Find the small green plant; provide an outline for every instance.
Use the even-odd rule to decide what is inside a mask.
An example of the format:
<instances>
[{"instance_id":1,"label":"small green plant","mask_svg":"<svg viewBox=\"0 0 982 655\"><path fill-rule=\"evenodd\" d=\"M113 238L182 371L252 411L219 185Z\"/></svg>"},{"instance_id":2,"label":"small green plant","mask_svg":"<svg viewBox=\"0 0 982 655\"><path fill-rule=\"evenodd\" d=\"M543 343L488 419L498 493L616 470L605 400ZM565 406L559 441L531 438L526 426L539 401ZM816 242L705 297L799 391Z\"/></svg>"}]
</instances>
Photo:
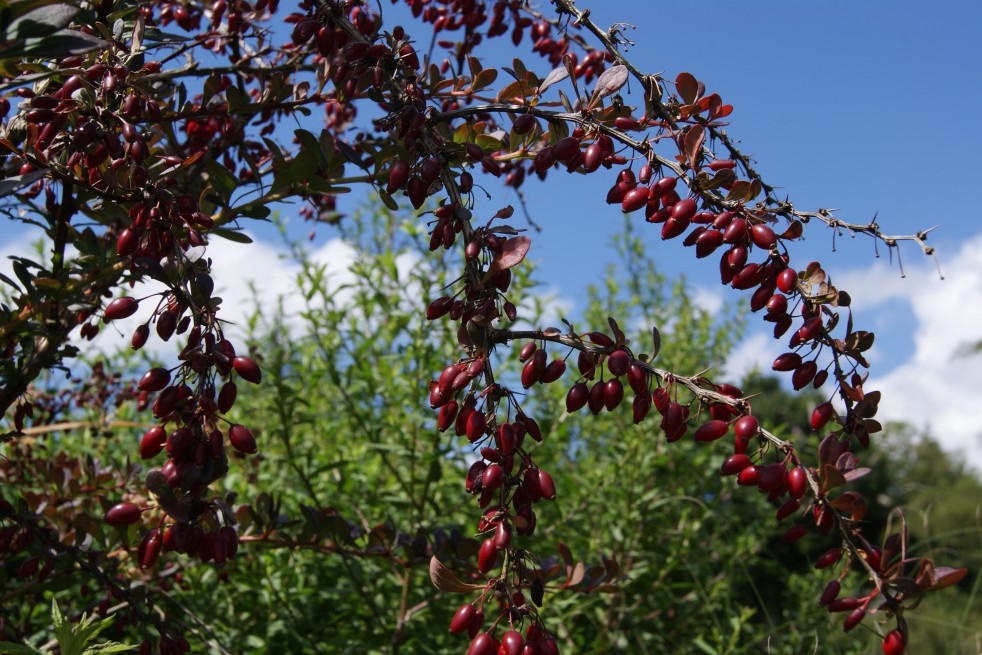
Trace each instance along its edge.
<instances>
[{"instance_id":1,"label":"small green plant","mask_svg":"<svg viewBox=\"0 0 982 655\"><path fill-rule=\"evenodd\" d=\"M67 620L60 610L56 601L52 600L51 618L57 644L62 655L100 655L131 651L134 647L111 641L96 644L92 643L101 631L111 626L116 619L113 615L97 621L94 616L90 617L83 613L78 623L74 624ZM28 644L18 644L10 642L0 642L0 651L9 655L44 655L51 651L44 648L37 648Z\"/></svg>"}]
</instances>

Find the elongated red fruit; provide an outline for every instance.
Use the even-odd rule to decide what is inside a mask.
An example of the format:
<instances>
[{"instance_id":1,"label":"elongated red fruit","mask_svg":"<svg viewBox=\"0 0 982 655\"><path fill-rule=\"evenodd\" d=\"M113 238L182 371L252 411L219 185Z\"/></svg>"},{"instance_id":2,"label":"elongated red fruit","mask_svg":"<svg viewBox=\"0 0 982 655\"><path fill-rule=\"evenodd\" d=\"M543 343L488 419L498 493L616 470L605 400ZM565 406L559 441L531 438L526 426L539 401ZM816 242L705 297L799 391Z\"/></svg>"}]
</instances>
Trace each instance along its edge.
<instances>
[{"instance_id":1,"label":"elongated red fruit","mask_svg":"<svg viewBox=\"0 0 982 655\"><path fill-rule=\"evenodd\" d=\"M458 634L467 630L474 618L477 612L475 606L471 603L464 603L457 611L452 618L449 629L452 634Z\"/></svg>"},{"instance_id":2,"label":"elongated red fruit","mask_svg":"<svg viewBox=\"0 0 982 655\"><path fill-rule=\"evenodd\" d=\"M234 358L232 364L234 369L238 375L247 381L255 384L259 384L261 380L261 371L257 363L249 357L240 356Z\"/></svg>"},{"instance_id":3,"label":"elongated red fruit","mask_svg":"<svg viewBox=\"0 0 982 655\"><path fill-rule=\"evenodd\" d=\"M110 525L119 526L130 525L138 521L141 515L141 510L135 503L123 502L114 506L107 511L104 517L104 521Z\"/></svg>"},{"instance_id":4,"label":"elongated red fruit","mask_svg":"<svg viewBox=\"0 0 982 655\"><path fill-rule=\"evenodd\" d=\"M812 414L810 423L813 430L821 430L835 415L835 411L831 402L824 402L816 407Z\"/></svg>"},{"instance_id":5,"label":"elongated red fruit","mask_svg":"<svg viewBox=\"0 0 982 655\"><path fill-rule=\"evenodd\" d=\"M540 469L538 472L538 477L539 487L541 491L542 497L548 500L555 500L557 496L555 483L551 475L547 472Z\"/></svg>"},{"instance_id":6,"label":"elongated red fruit","mask_svg":"<svg viewBox=\"0 0 982 655\"><path fill-rule=\"evenodd\" d=\"M787 480L788 491L790 496L795 499L799 499L803 497L807 490L808 482L805 470L801 466L796 466L789 472Z\"/></svg>"},{"instance_id":7,"label":"elongated red fruit","mask_svg":"<svg viewBox=\"0 0 982 655\"><path fill-rule=\"evenodd\" d=\"M229 429L229 439L233 447L240 452L247 454L253 454L257 452L257 446L255 438L249 429L242 425L234 424Z\"/></svg>"},{"instance_id":8,"label":"elongated red fruit","mask_svg":"<svg viewBox=\"0 0 982 655\"><path fill-rule=\"evenodd\" d=\"M752 460L746 454L735 454L726 459L721 467L721 475L732 475L740 473L743 470L752 465Z\"/></svg>"},{"instance_id":9,"label":"elongated red fruit","mask_svg":"<svg viewBox=\"0 0 982 655\"><path fill-rule=\"evenodd\" d=\"M140 455L142 459L146 459L154 457L162 451L166 442L166 432L161 426L155 426L146 432L142 438L139 448Z\"/></svg>"},{"instance_id":10,"label":"elongated red fruit","mask_svg":"<svg viewBox=\"0 0 982 655\"><path fill-rule=\"evenodd\" d=\"M697 442L706 442L718 440L724 436L728 431L728 425L725 421L719 420L709 420L702 424L696 431L694 437Z\"/></svg>"},{"instance_id":11,"label":"elongated red fruit","mask_svg":"<svg viewBox=\"0 0 982 655\"><path fill-rule=\"evenodd\" d=\"M164 368L159 367L148 370L142 377L137 386L141 391L154 392L159 391L166 387L170 380L170 372Z\"/></svg>"},{"instance_id":12,"label":"elongated red fruit","mask_svg":"<svg viewBox=\"0 0 982 655\"><path fill-rule=\"evenodd\" d=\"M139 300L129 296L115 299L106 306L104 313L104 319L106 322L123 319L133 315L137 310L139 306Z\"/></svg>"},{"instance_id":13,"label":"elongated red fruit","mask_svg":"<svg viewBox=\"0 0 982 655\"><path fill-rule=\"evenodd\" d=\"M649 188L642 186L636 187L626 192L621 203L623 212L628 213L638 210L645 206L649 197Z\"/></svg>"},{"instance_id":14,"label":"elongated red fruit","mask_svg":"<svg viewBox=\"0 0 982 655\"><path fill-rule=\"evenodd\" d=\"M885 636L883 643L883 651L884 655L904 655L906 645L906 641L902 633L897 629L893 629Z\"/></svg>"},{"instance_id":15,"label":"elongated red fruit","mask_svg":"<svg viewBox=\"0 0 982 655\"><path fill-rule=\"evenodd\" d=\"M497 550L495 547L494 540L489 538L482 543L478 555L478 569L483 573L487 573L493 568L497 561Z\"/></svg>"}]
</instances>

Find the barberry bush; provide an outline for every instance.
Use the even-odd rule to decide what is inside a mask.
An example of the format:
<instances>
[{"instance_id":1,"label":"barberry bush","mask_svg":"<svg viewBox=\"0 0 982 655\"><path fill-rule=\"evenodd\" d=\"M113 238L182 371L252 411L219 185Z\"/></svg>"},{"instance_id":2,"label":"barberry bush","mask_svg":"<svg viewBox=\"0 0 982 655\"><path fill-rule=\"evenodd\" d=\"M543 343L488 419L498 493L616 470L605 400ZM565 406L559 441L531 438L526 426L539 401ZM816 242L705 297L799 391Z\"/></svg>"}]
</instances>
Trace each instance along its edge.
<instances>
[{"instance_id":1,"label":"barberry bush","mask_svg":"<svg viewBox=\"0 0 982 655\"><path fill-rule=\"evenodd\" d=\"M812 563L828 581L817 599L847 629L872 628L889 655L904 653L909 631L905 615L928 592L958 583L967 573L910 553L903 519L882 539L866 530L867 499L848 485L868 473L860 454L876 436L879 393L866 371L873 334L854 325L849 294L834 287L820 263L795 261L792 244L816 225L865 234L893 250L905 239L931 254L923 234L900 237L780 198L724 132L733 108L690 73L651 75L625 57L623 36L568 0L539 11L520 2L408 1L412 24L386 23L386 8L355 2L104 2L68 6L23 0L0 11L4 170L2 207L6 218L42 227L50 244L43 257L15 257L3 308L1 405L7 422L0 546L7 554L5 604L22 603L13 632L30 627L30 597L68 587L137 624L144 652L185 653L195 640L221 652L223 636L257 650L299 635L283 626L318 622L324 608L292 600L297 594L323 601L379 648L424 650L453 637L462 653L517 655L644 645L725 653L756 646L741 639L752 610L734 612L739 563L772 534L789 546L806 539L824 544ZM606 177L611 214L628 214L629 236L651 231L717 269L735 304L769 324L788 350L771 365L797 389L817 389L823 398L809 414L810 439L796 444L754 412L752 396L708 372L722 362L734 334L699 312L681 286L668 302L634 235L619 250L634 272L622 292L611 282L576 322L538 313L523 268L549 229L530 234L480 183L493 177L527 194L566 174ZM208 247L217 240L246 241L249 222L266 220L285 201L302 202L304 218L407 241L413 272L401 271L394 247L363 239L356 292L332 290L312 261L297 286L306 304L301 330L285 316L267 327L280 337L250 340L226 324ZM80 343L133 317L132 352L174 343L170 358L146 364L130 384L127 363L91 366L74 387L40 387L45 371L77 368ZM343 215L337 197L357 187L373 191L383 218L366 222ZM53 438L71 429L118 432L140 426L140 434L123 453L95 440ZM759 522L736 546L726 536L756 503L768 502L780 528ZM684 466L705 482L701 492L673 493L659 483L659 472ZM504 63L481 58L483 42L508 37L521 56ZM716 574L690 563L698 549L723 560ZM399 601L383 607L375 590L398 579ZM279 315L272 299L260 299L259 322ZM220 580L233 592L187 595ZM239 569L258 582L247 590L232 582ZM411 212L407 228L395 230L391 212ZM238 607L235 620L200 604ZM718 609L712 626L692 601ZM256 608L273 606L280 622L254 615ZM644 624L661 619L667 628L656 636ZM297 482L289 493L277 486L284 475Z\"/></svg>"}]
</instances>

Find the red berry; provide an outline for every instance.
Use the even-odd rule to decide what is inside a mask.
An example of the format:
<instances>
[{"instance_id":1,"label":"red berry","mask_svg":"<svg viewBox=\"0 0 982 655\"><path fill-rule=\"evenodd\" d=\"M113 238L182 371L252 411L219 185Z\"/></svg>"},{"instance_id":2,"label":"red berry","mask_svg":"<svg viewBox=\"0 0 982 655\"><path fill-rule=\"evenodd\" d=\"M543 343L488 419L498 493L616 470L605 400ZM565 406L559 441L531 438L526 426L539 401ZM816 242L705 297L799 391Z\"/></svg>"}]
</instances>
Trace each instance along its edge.
<instances>
[{"instance_id":1,"label":"red berry","mask_svg":"<svg viewBox=\"0 0 982 655\"><path fill-rule=\"evenodd\" d=\"M495 565L497 561L497 550L495 547L493 539L486 539L481 546L478 555L478 569L483 573L489 572Z\"/></svg>"},{"instance_id":2,"label":"red berry","mask_svg":"<svg viewBox=\"0 0 982 655\"><path fill-rule=\"evenodd\" d=\"M835 600L839 593L841 585L838 580L831 580L824 589L819 601L821 606L827 606Z\"/></svg>"},{"instance_id":3,"label":"red berry","mask_svg":"<svg viewBox=\"0 0 982 655\"><path fill-rule=\"evenodd\" d=\"M603 403L608 411L613 411L622 401L624 394L623 386L619 379L611 379L606 382L603 391Z\"/></svg>"},{"instance_id":4,"label":"red berry","mask_svg":"<svg viewBox=\"0 0 982 655\"><path fill-rule=\"evenodd\" d=\"M788 268L781 271L778 275L776 282L779 289L786 294L790 294L797 288L798 276L796 272L792 269Z\"/></svg>"},{"instance_id":5,"label":"red berry","mask_svg":"<svg viewBox=\"0 0 982 655\"><path fill-rule=\"evenodd\" d=\"M604 406L604 392L606 385L602 380L596 382L590 389L588 402L588 406L592 414L596 415L600 413Z\"/></svg>"},{"instance_id":6,"label":"red berry","mask_svg":"<svg viewBox=\"0 0 982 655\"><path fill-rule=\"evenodd\" d=\"M742 441L748 441L757 435L759 431L759 422L757 418L751 415L745 415L736 420L734 424L734 432L737 438Z\"/></svg>"},{"instance_id":7,"label":"red berry","mask_svg":"<svg viewBox=\"0 0 982 655\"><path fill-rule=\"evenodd\" d=\"M259 384L261 380L261 371L257 363L249 357L240 356L233 359L232 365L237 374L245 380L255 384Z\"/></svg>"},{"instance_id":8,"label":"red berry","mask_svg":"<svg viewBox=\"0 0 982 655\"><path fill-rule=\"evenodd\" d=\"M117 239L117 254L122 257L128 256L134 253L137 249L139 245L139 237L136 232L127 228L121 231Z\"/></svg>"},{"instance_id":9,"label":"red berry","mask_svg":"<svg viewBox=\"0 0 982 655\"><path fill-rule=\"evenodd\" d=\"M408 180L409 174L409 165L405 160L399 159L394 163L390 169L388 177L388 183L386 189L387 193L391 194L405 185Z\"/></svg>"},{"instance_id":10,"label":"red berry","mask_svg":"<svg viewBox=\"0 0 982 655\"><path fill-rule=\"evenodd\" d=\"M804 363L796 369L792 375L792 384L795 390L799 390L811 383L817 371L817 365L815 361L809 361Z\"/></svg>"},{"instance_id":11,"label":"red berry","mask_svg":"<svg viewBox=\"0 0 982 655\"><path fill-rule=\"evenodd\" d=\"M808 481L805 470L801 466L796 466L788 473L787 480L788 491L790 496L795 499L799 499L803 497L807 490Z\"/></svg>"},{"instance_id":12,"label":"red berry","mask_svg":"<svg viewBox=\"0 0 982 655\"><path fill-rule=\"evenodd\" d=\"M504 468L498 464L491 464L485 471L482 480L482 485L484 489L494 490L501 486L501 484L505 481L506 473Z\"/></svg>"},{"instance_id":13,"label":"red berry","mask_svg":"<svg viewBox=\"0 0 982 655\"><path fill-rule=\"evenodd\" d=\"M612 375L619 377L629 372L631 361L630 355L625 350L619 349L610 354L607 359L608 369Z\"/></svg>"},{"instance_id":14,"label":"red berry","mask_svg":"<svg viewBox=\"0 0 982 655\"><path fill-rule=\"evenodd\" d=\"M906 642L903 634L897 629L893 629L885 636L883 643L883 651L884 655L901 655L905 652Z\"/></svg>"},{"instance_id":15,"label":"red berry","mask_svg":"<svg viewBox=\"0 0 982 655\"><path fill-rule=\"evenodd\" d=\"M475 606L471 603L464 603L457 611L452 618L449 629L452 634L458 634L467 630L474 618L477 612Z\"/></svg>"},{"instance_id":16,"label":"red berry","mask_svg":"<svg viewBox=\"0 0 982 655\"><path fill-rule=\"evenodd\" d=\"M472 411L467 418L465 432L467 437L470 442L474 442L484 437L487 425L485 416L482 412Z\"/></svg>"},{"instance_id":17,"label":"red berry","mask_svg":"<svg viewBox=\"0 0 982 655\"><path fill-rule=\"evenodd\" d=\"M733 475L741 472L745 469L751 466L752 462L748 456L744 454L735 454L726 459L721 467L721 475Z\"/></svg>"},{"instance_id":18,"label":"red berry","mask_svg":"<svg viewBox=\"0 0 982 655\"><path fill-rule=\"evenodd\" d=\"M623 212L628 213L635 211L642 208L647 204L649 197L649 188L642 186L631 189L625 193L621 202Z\"/></svg>"},{"instance_id":19,"label":"red berry","mask_svg":"<svg viewBox=\"0 0 982 655\"><path fill-rule=\"evenodd\" d=\"M496 527L493 539L496 548L500 550L505 550L511 545L512 533L511 524L504 520L502 520Z\"/></svg>"},{"instance_id":20,"label":"red berry","mask_svg":"<svg viewBox=\"0 0 982 655\"><path fill-rule=\"evenodd\" d=\"M627 378L630 386L635 393L641 395L648 395L649 383L649 373L636 362L631 362L627 374Z\"/></svg>"},{"instance_id":21,"label":"red berry","mask_svg":"<svg viewBox=\"0 0 982 655\"><path fill-rule=\"evenodd\" d=\"M429 320L435 320L445 315L450 311L453 304L453 298L449 296L443 296L432 301L426 308L426 318Z\"/></svg>"},{"instance_id":22,"label":"red berry","mask_svg":"<svg viewBox=\"0 0 982 655\"><path fill-rule=\"evenodd\" d=\"M105 514L104 521L110 525L119 526L131 525L139 520L141 515L140 507L133 503L125 502L116 505L109 509Z\"/></svg>"},{"instance_id":23,"label":"red berry","mask_svg":"<svg viewBox=\"0 0 982 655\"><path fill-rule=\"evenodd\" d=\"M632 412L633 422L637 424L644 420L650 410L652 403L650 394L646 391L637 395L636 395L632 405Z\"/></svg>"},{"instance_id":24,"label":"red berry","mask_svg":"<svg viewBox=\"0 0 982 655\"><path fill-rule=\"evenodd\" d=\"M159 556L162 546L163 541L159 530L155 528L147 533L142 539L138 548L137 559L142 567L149 568L155 564Z\"/></svg>"},{"instance_id":25,"label":"red berry","mask_svg":"<svg viewBox=\"0 0 982 655\"><path fill-rule=\"evenodd\" d=\"M170 373L167 369L158 367L151 369L144 374L137 385L141 391L154 392L159 391L166 387L170 380Z\"/></svg>"},{"instance_id":26,"label":"red berry","mask_svg":"<svg viewBox=\"0 0 982 655\"><path fill-rule=\"evenodd\" d=\"M217 401L219 410L221 413L225 413L229 412L234 403L237 396L237 385L233 382L230 381L225 383L220 390Z\"/></svg>"},{"instance_id":27,"label":"red berry","mask_svg":"<svg viewBox=\"0 0 982 655\"><path fill-rule=\"evenodd\" d=\"M539 381L543 384L551 383L559 379L565 373L566 367L565 359L558 358L550 362L543 372Z\"/></svg>"},{"instance_id":28,"label":"red berry","mask_svg":"<svg viewBox=\"0 0 982 655\"><path fill-rule=\"evenodd\" d=\"M776 243L776 237L772 229L768 226L762 224L758 224L751 227L750 232L750 237L754 244L763 249L771 249Z\"/></svg>"},{"instance_id":29,"label":"red berry","mask_svg":"<svg viewBox=\"0 0 982 655\"><path fill-rule=\"evenodd\" d=\"M780 463L776 463L765 466L756 466L758 475L757 485L763 492L769 492L780 487L786 483L787 475L787 471L784 465Z\"/></svg>"},{"instance_id":30,"label":"red berry","mask_svg":"<svg viewBox=\"0 0 982 655\"><path fill-rule=\"evenodd\" d=\"M789 352L778 356L772 365L772 370L784 372L794 370L801 366L801 357L797 353Z\"/></svg>"},{"instance_id":31,"label":"red berry","mask_svg":"<svg viewBox=\"0 0 982 655\"><path fill-rule=\"evenodd\" d=\"M746 219L736 217L728 224L723 233L723 237L724 243L742 245L746 243L747 229Z\"/></svg>"},{"instance_id":32,"label":"red berry","mask_svg":"<svg viewBox=\"0 0 982 655\"><path fill-rule=\"evenodd\" d=\"M555 483L551 475L546 471L539 469L538 472L538 478L539 486L543 498L547 500L555 500L557 496Z\"/></svg>"},{"instance_id":33,"label":"red berry","mask_svg":"<svg viewBox=\"0 0 982 655\"><path fill-rule=\"evenodd\" d=\"M115 299L106 306L104 313L104 320L107 322L126 318L134 314L137 310L139 306L139 300L129 296Z\"/></svg>"},{"instance_id":34,"label":"red berry","mask_svg":"<svg viewBox=\"0 0 982 655\"><path fill-rule=\"evenodd\" d=\"M727 422L720 420L709 420L702 424L695 432L694 437L697 442L707 442L717 440L721 438L727 433L729 428Z\"/></svg>"},{"instance_id":35,"label":"red berry","mask_svg":"<svg viewBox=\"0 0 982 655\"><path fill-rule=\"evenodd\" d=\"M156 426L147 431L142 438L139 448L140 455L142 459L147 459L155 456L162 451L166 442L166 432L161 426Z\"/></svg>"},{"instance_id":36,"label":"red berry","mask_svg":"<svg viewBox=\"0 0 982 655\"><path fill-rule=\"evenodd\" d=\"M481 633L473 639L467 651L467 655L496 655L500 644L489 633Z\"/></svg>"},{"instance_id":37,"label":"red berry","mask_svg":"<svg viewBox=\"0 0 982 655\"><path fill-rule=\"evenodd\" d=\"M242 425L234 424L229 428L229 438L230 442L235 449L246 454L255 454L258 450L255 438L249 429Z\"/></svg>"},{"instance_id":38,"label":"red berry","mask_svg":"<svg viewBox=\"0 0 982 655\"><path fill-rule=\"evenodd\" d=\"M857 608L860 604L858 599L854 597L845 597L847 598L842 598L831 601L828 605L828 612L844 612L848 611L850 612Z\"/></svg>"},{"instance_id":39,"label":"red berry","mask_svg":"<svg viewBox=\"0 0 982 655\"><path fill-rule=\"evenodd\" d=\"M500 647L498 651L498 655L522 655L522 650L524 646L524 640L519 632L512 630L503 634Z\"/></svg>"},{"instance_id":40,"label":"red berry","mask_svg":"<svg viewBox=\"0 0 982 655\"><path fill-rule=\"evenodd\" d=\"M574 413L586 405L590 397L590 393L585 383L580 382L573 385L567 394L566 399L566 411L569 413Z\"/></svg>"},{"instance_id":41,"label":"red berry","mask_svg":"<svg viewBox=\"0 0 982 655\"><path fill-rule=\"evenodd\" d=\"M792 498L785 503L777 510L776 517L778 521L788 517L800 508L800 501L796 499Z\"/></svg>"},{"instance_id":42,"label":"red berry","mask_svg":"<svg viewBox=\"0 0 982 655\"><path fill-rule=\"evenodd\" d=\"M837 415L831 402L825 402L816 407L812 414L810 423L812 428L815 430L820 430L831 420Z\"/></svg>"},{"instance_id":43,"label":"red berry","mask_svg":"<svg viewBox=\"0 0 982 655\"><path fill-rule=\"evenodd\" d=\"M828 549L816 562L815 567L819 569L824 569L838 562L841 557L842 551L839 547Z\"/></svg>"},{"instance_id":44,"label":"red berry","mask_svg":"<svg viewBox=\"0 0 982 655\"><path fill-rule=\"evenodd\" d=\"M863 619L865 616L865 609L861 608L857 608L848 615L844 621L843 625L844 631L848 632L855 628Z\"/></svg>"}]
</instances>

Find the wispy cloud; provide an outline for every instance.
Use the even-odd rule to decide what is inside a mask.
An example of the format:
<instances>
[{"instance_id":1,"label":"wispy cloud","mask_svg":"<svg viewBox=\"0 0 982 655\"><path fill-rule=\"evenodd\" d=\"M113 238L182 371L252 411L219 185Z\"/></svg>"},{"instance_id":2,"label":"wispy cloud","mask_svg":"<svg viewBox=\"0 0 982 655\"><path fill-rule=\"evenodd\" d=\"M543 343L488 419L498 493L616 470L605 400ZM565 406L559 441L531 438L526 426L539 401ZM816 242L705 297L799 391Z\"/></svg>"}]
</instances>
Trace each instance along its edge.
<instances>
[{"instance_id":1,"label":"wispy cloud","mask_svg":"<svg viewBox=\"0 0 982 655\"><path fill-rule=\"evenodd\" d=\"M883 377L877 376L874 368L869 388L882 390L883 398L877 418L882 421L892 420L905 421L925 429L949 451L962 453L977 470L982 471L982 431L976 419L982 393L982 354L968 354L967 346L982 341L982 268L979 264L982 251L982 233L964 240L958 252L945 252L942 258L945 280L940 280L933 262L925 258L914 265L905 264L906 278L901 278L896 267L892 268L881 262L862 270L853 270L837 276L834 283L849 290L857 307L867 316L890 303L900 303L913 324L913 349L907 352L897 349L877 353L880 358L902 362Z\"/></svg>"}]
</instances>

